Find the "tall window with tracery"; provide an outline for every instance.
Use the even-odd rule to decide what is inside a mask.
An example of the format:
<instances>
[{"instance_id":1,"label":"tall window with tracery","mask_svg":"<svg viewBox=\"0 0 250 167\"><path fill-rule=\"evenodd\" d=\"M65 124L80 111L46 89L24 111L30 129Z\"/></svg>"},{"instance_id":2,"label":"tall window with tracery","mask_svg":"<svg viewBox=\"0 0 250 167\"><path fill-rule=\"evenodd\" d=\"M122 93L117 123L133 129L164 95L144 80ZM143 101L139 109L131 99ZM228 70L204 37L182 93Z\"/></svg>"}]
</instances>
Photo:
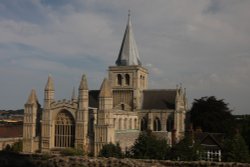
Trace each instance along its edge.
<instances>
[{"instance_id":1,"label":"tall window with tracery","mask_svg":"<svg viewBox=\"0 0 250 167\"><path fill-rule=\"evenodd\" d=\"M59 112L56 118L55 125L55 147L74 147L75 133L75 122L73 117L69 112L69 111L64 110L60 112Z\"/></svg>"}]
</instances>

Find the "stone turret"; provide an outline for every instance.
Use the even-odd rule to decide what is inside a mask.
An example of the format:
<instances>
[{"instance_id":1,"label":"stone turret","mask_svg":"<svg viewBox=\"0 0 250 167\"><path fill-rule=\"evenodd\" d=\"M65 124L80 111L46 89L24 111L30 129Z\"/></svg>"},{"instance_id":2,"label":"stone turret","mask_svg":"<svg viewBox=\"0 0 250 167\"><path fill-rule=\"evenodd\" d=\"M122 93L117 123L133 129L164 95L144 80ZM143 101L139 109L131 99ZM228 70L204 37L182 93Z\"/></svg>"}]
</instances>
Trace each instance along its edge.
<instances>
[{"instance_id":1,"label":"stone turret","mask_svg":"<svg viewBox=\"0 0 250 167\"><path fill-rule=\"evenodd\" d=\"M185 129L185 117L187 108L185 107L187 106L186 101L186 95L185 90L184 92L181 84L179 88L179 86L177 86L176 91L175 108L174 117L174 128L176 131L176 140L179 141L179 139L183 137Z\"/></svg>"},{"instance_id":2,"label":"stone turret","mask_svg":"<svg viewBox=\"0 0 250 167\"><path fill-rule=\"evenodd\" d=\"M49 75L46 86L45 85L44 94L44 107L45 109L49 109L50 107L51 102L54 100L54 90L55 92L54 87L54 83L51 75Z\"/></svg>"},{"instance_id":3,"label":"stone turret","mask_svg":"<svg viewBox=\"0 0 250 167\"><path fill-rule=\"evenodd\" d=\"M24 121L23 119L24 124L23 129L23 152L28 153L30 153L34 151L38 146L35 145L34 140L37 134L36 134L37 132L36 131L38 127L37 122L37 116L40 104L39 106L39 104L37 98L36 93L34 89L32 89L32 90L25 105L24 116Z\"/></svg>"},{"instance_id":4,"label":"stone turret","mask_svg":"<svg viewBox=\"0 0 250 167\"><path fill-rule=\"evenodd\" d=\"M111 142L114 143L114 130L113 117L114 119L113 112L113 100L112 91L109 80L108 80L105 78L101 86L99 96L99 110L97 114L97 123L95 127L95 155L98 155L103 145L107 144Z\"/></svg>"},{"instance_id":5,"label":"stone turret","mask_svg":"<svg viewBox=\"0 0 250 167\"><path fill-rule=\"evenodd\" d=\"M83 75L79 86L79 90L78 105L78 109L76 115L76 137L75 142L76 148L84 150L86 153L88 150L88 146L87 148L88 142L88 111L89 97L87 79L85 75Z\"/></svg>"},{"instance_id":6,"label":"stone turret","mask_svg":"<svg viewBox=\"0 0 250 167\"><path fill-rule=\"evenodd\" d=\"M52 138L49 136L52 136L52 127L53 123L51 117L51 104L54 100L54 83L51 75L49 75L44 91L44 108L42 114L42 134L41 151L44 152L49 152L49 150L52 146Z\"/></svg>"}]
</instances>

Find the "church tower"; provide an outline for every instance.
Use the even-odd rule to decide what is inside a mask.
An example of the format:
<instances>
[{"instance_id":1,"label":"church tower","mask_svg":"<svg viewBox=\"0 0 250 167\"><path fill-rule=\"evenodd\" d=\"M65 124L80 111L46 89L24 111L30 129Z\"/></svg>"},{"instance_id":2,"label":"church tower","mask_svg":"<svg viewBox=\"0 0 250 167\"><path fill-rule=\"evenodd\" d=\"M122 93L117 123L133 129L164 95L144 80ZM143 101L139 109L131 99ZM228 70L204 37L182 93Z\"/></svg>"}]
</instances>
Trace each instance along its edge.
<instances>
[{"instance_id":1,"label":"church tower","mask_svg":"<svg viewBox=\"0 0 250 167\"><path fill-rule=\"evenodd\" d=\"M24 116L23 135L23 152L28 153L35 152L33 151L38 149L38 145L36 144L35 143L35 138L38 134L38 130L39 126L37 120L40 106L38 102L35 90L33 89L30 94L28 99L25 105Z\"/></svg>"},{"instance_id":2,"label":"church tower","mask_svg":"<svg viewBox=\"0 0 250 167\"><path fill-rule=\"evenodd\" d=\"M87 80L85 75L83 75L80 83L79 90L78 105L78 109L76 113L76 133L75 144L76 148L84 150L86 152L88 152L88 146L87 148L88 142L88 116L89 94Z\"/></svg>"},{"instance_id":3,"label":"church tower","mask_svg":"<svg viewBox=\"0 0 250 167\"><path fill-rule=\"evenodd\" d=\"M142 91L148 87L148 73L147 69L143 67L140 60L138 51L132 30L132 26L130 18L130 12L128 15L128 19L125 31L120 50L118 57L116 61L116 66L109 66L109 79L111 82L111 86L113 90L113 95L114 99L113 106L116 109L130 111L141 109L141 105Z\"/></svg>"},{"instance_id":4,"label":"church tower","mask_svg":"<svg viewBox=\"0 0 250 167\"><path fill-rule=\"evenodd\" d=\"M113 143L115 142L114 135L115 135L114 130L114 125L113 121L114 117L113 112L113 104L112 89L111 89L109 81L105 78L101 86L99 96L99 110L97 114L97 123L95 127L95 156L97 156L104 145L110 143L110 142Z\"/></svg>"},{"instance_id":5,"label":"church tower","mask_svg":"<svg viewBox=\"0 0 250 167\"><path fill-rule=\"evenodd\" d=\"M42 115L42 136L41 140L42 140L41 144L41 148L42 152L49 152L49 150L52 146L51 137L53 135L52 132L52 117L51 108L51 104L54 100L54 85L52 77L49 75L47 83L45 87L44 94L44 107Z\"/></svg>"}]
</instances>

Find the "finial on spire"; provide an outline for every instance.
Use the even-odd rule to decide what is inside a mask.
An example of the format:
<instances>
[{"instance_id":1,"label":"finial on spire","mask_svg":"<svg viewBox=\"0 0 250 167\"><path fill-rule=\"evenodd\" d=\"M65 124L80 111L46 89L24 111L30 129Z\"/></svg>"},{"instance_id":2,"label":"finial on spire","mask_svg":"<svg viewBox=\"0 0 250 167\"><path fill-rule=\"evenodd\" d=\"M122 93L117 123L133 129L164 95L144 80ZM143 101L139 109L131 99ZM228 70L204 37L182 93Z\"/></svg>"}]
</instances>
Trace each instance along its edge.
<instances>
[{"instance_id":1,"label":"finial on spire","mask_svg":"<svg viewBox=\"0 0 250 167\"><path fill-rule=\"evenodd\" d=\"M130 19L131 11L129 8L128 13L128 19Z\"/></svg>"}]
</instances>

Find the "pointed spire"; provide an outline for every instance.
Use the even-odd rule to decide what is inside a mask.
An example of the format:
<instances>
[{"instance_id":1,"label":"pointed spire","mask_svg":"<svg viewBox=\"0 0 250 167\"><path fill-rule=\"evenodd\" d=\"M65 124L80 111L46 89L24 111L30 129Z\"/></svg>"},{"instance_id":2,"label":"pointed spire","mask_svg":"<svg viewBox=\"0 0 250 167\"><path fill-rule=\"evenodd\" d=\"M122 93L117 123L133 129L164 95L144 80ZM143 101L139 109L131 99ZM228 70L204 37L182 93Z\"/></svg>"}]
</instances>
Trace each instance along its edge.
<instances>
[{"instance_id":1,"label":"pointed spire","mask_svg":"<svg viewBox=\"0 0 250 167\"><path fill-rule=\"evenodd\" d=\"M54 90L54 84L51 74L49 74L47 83L45 87L45 90Z\"/></svg>"},{"instance_id":2,"label":"pointed spire","mask_svg":"<svg viewBox=\"0 0 250 167\"><path fill-rule=\"evenodd\" d=\"M72 95L71 99L74 100L76 99L75 92L75 86L74 88L73 86Z\"/></svg>"},{"instance_id":3,"label":"pointed spire","mask_svg":"<svg viewBox=\"0 0 250 167\"><path fill-rule=\"evenodd\" d=\"M116 61L116 65L119 66L124 66L137 65L141 65L141 64L137 47L134 37L133 31L132 30L132 26L130 18L130 11L129 9L128 16L128 20L124 35L120 50L118 57Z\"/></svg>"},{"instance_id":4,"label":"pointed spire","mask_svg":"<svg viewBox=\"0 0 250 167\"><path fill-rule=\"evenodd\" d=\"M107 79L106 77L103 81L103 82L100 89L99 97L112 97L112 92L110 84L108 80Z\"/></svg>"},{"instance_id":5,"label":"pointed spire","mask_svg":"<svg viewBox=\"0 0 250 167\"><path fill-rule=\"evenodd\" d=\"M35 104L37 102L37 98L36 93L34 89L32 89L28 99L26 103L27 104Z\"/></svg>"},{"instance_id":6,"label":"pointed spire","mask_svg":"<svg viewBox=\"0 0 250 167\"><path fill-rule=\"evenodd\" d=\"M82 77L79 88L79 90L88 90L88 88L87 79L85 75L83 73Z\"/></svg>"}]
</instances>

